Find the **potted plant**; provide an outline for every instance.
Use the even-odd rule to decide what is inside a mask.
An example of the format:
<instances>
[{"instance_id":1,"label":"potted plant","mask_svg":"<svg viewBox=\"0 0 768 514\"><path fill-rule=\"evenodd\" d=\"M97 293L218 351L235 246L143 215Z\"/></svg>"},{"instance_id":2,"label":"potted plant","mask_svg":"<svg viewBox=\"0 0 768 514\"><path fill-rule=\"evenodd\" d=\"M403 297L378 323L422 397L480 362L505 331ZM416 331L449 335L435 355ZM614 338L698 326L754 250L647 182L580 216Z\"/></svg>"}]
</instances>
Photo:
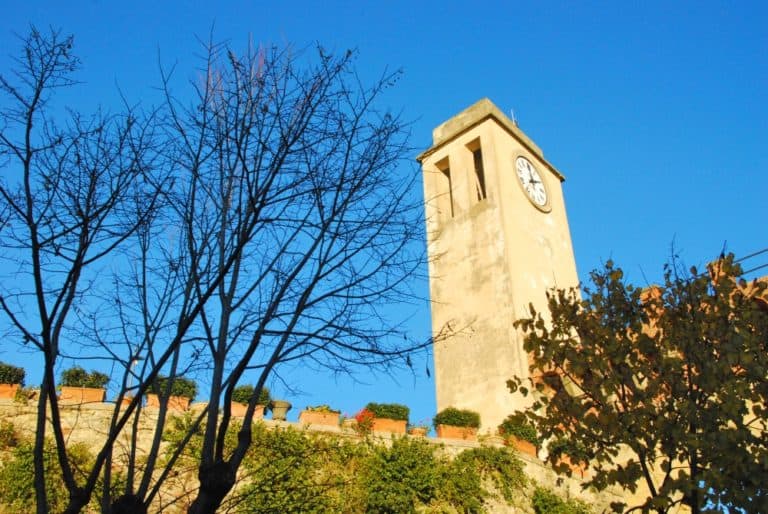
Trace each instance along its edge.
<instances>
[{"instance_id":1,"label":"potted plant","mask_svg":"<svg viewBox=\"0 0 768 514\"><path fill-rule=\"evenodd\" d=\"M235 387L232 393L231 402L231 415L240 417L244 416L255 389L253 385L246 384ZM269 389L262 386L254 412L254 419L262 419L266 410L269 405L271 400Z\"/></svg>"},{"instance_id":2,"label":"potted plant","mask_svg":"<svg viewBox=\"0 0 768 514\"><path fill-rule=\"evenodd\" d=\"M581 478L585 478L587 474L587 464L589 456L585 448L581 443L564 438L559 438L548 443L547 448L550 462L553 464L553 468L559 473L564 473L569 475L576 474Z\"/></svg>"},{"instance_id":3,"label":"potted plant","mask_svg":"<svg viewBox=\"0 0 768 514\"><path fill-rule=\"evenodd\" d=\"M61 377L61 393L59 398L62 403L71 403L78 404L94 402L104 402L106 395L106 385L109 380L109 376L94 370L90 372L79 366L75 366L64 371Z\"/></svg>"},{"instance_id":4,"label":"potted plant","mask_svg":"<svg viewBox=\"0 0 768 514\"><path fill-rule=\"evenodd\" d=\"M382 404L370 402L366 405L365 409L373 414L374 418L373 423L372 430L376 431L405 434L410 410L407 406L399 404Z\"/></svg>"},{"instance_id":5,"label":"potted plant","mask_svg":"<svg viewBox=\"0 0 768 514\"><path fill-rule=\"evenodd\" d=\"M285 421L287 416L287 412L292 408L292 404L290 402L283 400L272 400L269 406L272 412L272 419L279 421Z\"/></svg>"},{"instance_id":6,"label":"potted plant","mask_svg":"<svg viewBox=\"0 0 768 514\"><path fill-rule=\"evenodd\" d=\"M0 398L13 399L24 384L25 372L23 368L17 367L0 361Z\"/></svg>"},{"instance_id":7,"label":"potted plant","mask_svg":"<svg viewBox=\"0 0 768 514\"><path fill-rule=\"evenodd\" d=\"M363 408L354 415L355 416L348 421L352 421L351 426L359 436L367 436L372 432L375 418L374 414L366 408Z\"/></svg>"},{"instance_id":8,"label":"potted plant","mask_svg":"<svg viewBox=\"0 0 768 514\"><path fill-rule=\"evenodd\" d=\"M408 434L417 437L426 437L430 430L430 425L428 420L423 420L418 423L412 425L408 424Z\"/></svg>"},{"instance_id":9,"label":"potted plant","mask_svg":"<svg viewBox=\"0 0 768 514\"><path fill-rule=\"evenodd\" d=\"M513 446L519 451L535 457L537 456L537 449L540 443L536 430L522 415L510 415L498 426L498 432L504 439L504 444Z\"/></svg>"},{"instance_id":10,"label":"potted plant","mask_svg":"<svg viewBox=\"0 0 768 514\"><path fill-rule=\"evenodd\" d=\"M339 425L340 411L331 409L330 405L320 405L316 406L309 406L299 414L299 423L305 425L319 425L336 427Z\"/></svg>"},{"instance_id":11,"label":"potted plant","mask_svg":"<svg viewBox=\"0 0 768 514\"><path fill-rule=\"evenodd\" d=\"M473 411L448 407L436 415L433 422L438 437L443 438L471 440L476 440L477 436L477 431L480 425L480 417L478 413Z\"/></svg>"},{"instance_id":12,"label":"potted plant","mask_svg":"<svg viewBox=\"0 0 768 514\"><path fill-rule=\"evenodd\" d=\"M160 397L167 394L168 381L172 380L170 393L168 397L167 408L171 410L184 411L188 409L197 392L196 382L191 379L183 377L175 377L172 379L159 374L155 381L150 388L151 393L147 394L147 406L156 408L160 406Z\"/></svg>"}]
</instances>

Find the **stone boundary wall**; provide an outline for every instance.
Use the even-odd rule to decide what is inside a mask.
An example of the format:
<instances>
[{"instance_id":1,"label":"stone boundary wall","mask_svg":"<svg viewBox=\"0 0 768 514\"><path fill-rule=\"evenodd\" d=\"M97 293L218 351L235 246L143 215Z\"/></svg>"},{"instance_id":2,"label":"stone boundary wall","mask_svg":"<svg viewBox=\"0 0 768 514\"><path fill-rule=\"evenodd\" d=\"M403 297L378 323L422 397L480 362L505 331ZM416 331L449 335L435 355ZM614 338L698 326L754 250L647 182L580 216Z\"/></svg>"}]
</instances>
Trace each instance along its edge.
<instances>
[{"instance_id":1,"label":"stone boundary wall","mask_svg":"<svg viewBox=\"0 0 768 514\"><path fill-rule=\"evenodd\" d=\"M60 405L61 420L65 437L70 444L82 443L95 452L106 433L116 405L109 402L75 405ZM536 457L518 452L518 456L524 465L525 474L538 484L554 490L564 498L578 498L590 505L597 512L608 512L610 502L623 499L621 490L599 493L589 490L582 490L582 481L575 477L560 476ZM23 436L33 438L36 424L36 402L25 404L6 399L0 399L0 419L11 422ZM457 440L428 437L424 439L431 444L442 445L450 455L455 455L466 449L484 446L504 446L501 438L480 436L480 441ZM354 439L360 439L353 429L344 427L302 425L298 423L263 419L258 421L272 428L291 428L300 431L324 432ZM148 451L157 421L158 410L144 407L139 424L138 447L139 453ZM118 438L112 454L119 460L121 454L127 454L129 438L127 430ZM501 513L530 513L530 508L510 506L500 504L494 505L493 512ZM383 443L395 437L417 437L388 434L384 432L374 432L373 437ZM197 413L206 404L196 403L189 410ZM168 418L179 413L169 412Z\"/></svg>"}]
</instances>

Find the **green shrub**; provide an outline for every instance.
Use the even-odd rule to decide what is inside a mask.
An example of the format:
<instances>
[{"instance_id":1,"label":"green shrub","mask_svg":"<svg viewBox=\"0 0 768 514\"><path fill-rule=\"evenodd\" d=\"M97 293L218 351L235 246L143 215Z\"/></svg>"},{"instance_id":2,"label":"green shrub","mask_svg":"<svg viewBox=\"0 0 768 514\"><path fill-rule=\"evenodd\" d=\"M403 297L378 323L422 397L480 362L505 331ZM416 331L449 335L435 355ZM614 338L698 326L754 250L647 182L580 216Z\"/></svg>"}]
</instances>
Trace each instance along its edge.
<instances>
[{"instance_id":1,"label":"green shrub","mask_svg":"<svg viewBox=\"0 0 768 514\"><path fill-rule=\"evenodd\" d=\"M246 384L235 387L232 394L231 401L246 404L248 403L253 395L255 389L253 385ZM270 392L267 387L263 387L259 395L257 404L267 406L270 404L271 400Z\"/></svg>"},{"instance_id":2,"label":"green shrub","mask_svg":"<svg viewBox=\"0 0 768 514\"><path fill-rule=\"evenodd\" d=\"M15 427L13 424L7 421L2 421L0 424L0 450L4 450L15 447L19 444L19 437Z\"/></svg>"},{"instance_id":3,"label":"green shrub","mask_svg":"<svg viewBox=\"0 0 768 514\"><path fill-rule=\"evenodd\" d=\"M109 380L109 376L97 371L86 372L82 367L76 366L64 371L61 378L61 385L69 387L84 387L102 389L104 389Z\"/></svg>"},{"instance_id":4,"label":"green shrub","mask_svg":"<svg viewBox=\"0 0 768 514\"><path fill-rule=\"evenodd\" d=\"M263 405L267 407L271 404L272 398L271 400L271 395L269 390L267 387L263 387L259 394L258 403L259 405Z\"/></svg>"},{"instance_id":5,"label":"green shrub","mask_svg":"<svg viewBox=\"0 0 768 514\"><path fill-rule=\"evenodd\" d=\"M460 427L478 428L480 425L480 416L477 412L449 407L437 414L433 420L433 424L436 428L439 425L450 425Z\"/></svg>"},{"instance_id":6,"label":"green shrub","mask_svg":"<svg viewBox=\"0 0 768 514\"><path fill-rule=\"evenodd\" d=\"M0 361L0 383L5 384L15 384L24 385L25 371L23 368L17 367Z\"/></svg>"},{"instance_id":7,"label":"green shrub","mask_svg":"<svg viewBox=\"0 0 768 514\"><path fill-rule=\"evenodd\" d=\"M503 436L514 436L518 438L529 442L539 447L540 443L536 429L522 417L517 415L510 415L498 426L499 434Z\"/></svg>"},{"instance_id":8,"label":"green shrub","mask_svg":"<svg viewBox=\"0 0 768 514\"><path fill-rule=\"evenodd\" d=\"M452 458L440 447L424 440L404 437L391 440L390 444L379 444L371 440L364 444L342 437L288 429L270 429L260 422L252 426L253 443L243 462L242 480L221 506L221 510L238 514L285 512L412 513L482 513L491 511L489 499L515 506L521 500L526 481L520 462L509 448L471 448ZM193 422L190 413L183 417L173 418L163 436L170 454L184 437ZM195 467L198 462L202 443L202 430L196 430L177 463L182 468ZM237 427L226 434L225 446L229 452L237 443Z\"/></svg>"},{"instance_id":9,"label":"green shrub","mask_svg":"<svg viewBox=\"0 0 768 514\"><path fill-rule=\"evenodd\" d=\"M390 404L368 403L364 408L373 413L376 418L386 418L396 420L408 421L410 409L407 406L399 404Z\"/></svg>"},{"instance_id":10,"label":"green shrub","mask_svg":"<svg viewBox=\"0 0 768 514\"><path fill-rule=\"evenodd\" d=\"M12 450L10 456L5 458L0 466L0 512L35 512L35 504L33 450L34 446L31 441L20 441ZM46 440L44 450L44 465L46 472L46 490L48 498L50 512L62 512L67 504L69 496L63 482L54 446L51 441ZM72 444L66 449L76 475L76 480L81 483L85 478L82 470L88 470L92 459L84 444Z\"/></svg>"},{"instance_id":11,"label":"green shrub","mask_svg":"<svg viewBox=\"0 0 768 514\"><path fill-rule=\"evenodd\" d=\"M584 503L580 501L571 499L565 500L553 492L543 487L537 487L534 492L532 499L532 506L536 514L590 514L591 512L588 506Z\"/></svg>"},{"instance_id":12,"label":"green shrub","mask_svg":"<svg viewBox=\"0 0 768 514\"><path fill-rule=\"evenodd\" d=\"M482 447L466 450L452 459L434 445L420 439L401 438L393 441L391 446L377 445L370 447L368 456L360 474L360 484L364 496L365 512L393 513L408 512L450 512L479 513L486 512L485 500L499 496L508 504L518 498L526 482L522 464L511 451L505 448ZM495 490L488 489L491 484Z\"/></svg>"},{"instance_id":13,"label":"green shrub","mask_svg":"<svg viewBox=\"0 0 768 514\"><path fill-rule=\"evenodd\" d=\"M231 509L236 512L249 514L282 512L287 513L301 513L348 512L341 507L353 494L349 488L354 475L344 467L343 462L362 449L352 442L326 437L318 437L294 429L274 430L267 429L262 423L253 426L253 445L243 462L244 474L250 478L231 495L230 500L238 507Z\"/></svg>"},{"instance_id":14,"label":"green shrub","mask_svg":"<svg viewBox=\"0 0 768 514\"><path fill-rule=\"evenodd\" d=\"M523 489L527 482L522 463L513 452L506 448L481 447L466 450L457 456L452 463L451 481L455 490L462 491L460 497L454 499L452 503L462 505L465 512L475 512L482 511L476 505L490 496L490 492L482 486L491 483L507 503L512 503L519 495L519 491Z\"/></svg>"},{"instance_id":15,"label":"green shrub","mask_svg":"<svg viewBox=\"0 0 768 514\"><path fill-rule=\"evenodd\" d=\"M195 398L197 391L196 381L183 377L174 377L172 381L170 396L178 396L187 398L191 400ZM167 385L171 378L160 375L159 374L151 388L151 392L163 397L166 393Z\"/></svg>"},{"instance_id":16,"label":"green shrub","mask_svg":"<svg viewBox=\"0 0 768 514\"><path fill-rule=\"evenodd\" d=\"M375 446L363 466L362 476L365 487L365 512L388 513L406 513L415 512L417 506L428 504L437 497L444 477L440 470L448 464L443 457L437 457L434 446L423 440L406 438L393 440L391 447L380 445Z\"/></svg>"}]
</instances>

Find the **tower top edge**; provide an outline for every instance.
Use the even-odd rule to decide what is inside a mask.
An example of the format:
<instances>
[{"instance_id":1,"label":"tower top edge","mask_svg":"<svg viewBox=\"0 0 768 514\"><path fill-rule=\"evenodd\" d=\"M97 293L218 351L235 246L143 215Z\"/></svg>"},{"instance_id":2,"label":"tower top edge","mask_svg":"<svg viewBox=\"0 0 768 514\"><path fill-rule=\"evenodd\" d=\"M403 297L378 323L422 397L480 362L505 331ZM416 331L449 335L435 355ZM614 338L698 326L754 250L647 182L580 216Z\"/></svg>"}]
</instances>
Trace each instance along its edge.
<instances>
[{"instance_id":1,"label":"tower top edge","mask_svg":"<svg viewBox=\"0 0 768 514\"><path fill-rule=\"evenodd\" d=\"M421 163L432 154L449 142L471 129L487 120L491 120L495 122L537 157L562 181L566 178L550 163L545 159L542 151L527 135L488 98L483 98L477 102L433 129L433 145L415 158Z\"/></svg>"}]
</instances>

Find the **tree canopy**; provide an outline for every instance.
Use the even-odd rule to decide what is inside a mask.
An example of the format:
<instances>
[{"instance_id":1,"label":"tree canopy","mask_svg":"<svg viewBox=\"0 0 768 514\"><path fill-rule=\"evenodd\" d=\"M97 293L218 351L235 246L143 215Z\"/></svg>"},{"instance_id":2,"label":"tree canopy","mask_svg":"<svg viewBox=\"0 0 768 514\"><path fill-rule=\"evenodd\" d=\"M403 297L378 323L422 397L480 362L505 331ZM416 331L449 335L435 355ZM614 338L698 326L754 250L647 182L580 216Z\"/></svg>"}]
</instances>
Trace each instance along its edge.
<instances>
[{"instance_id":1,"label":"tree canopy","mask_svg":"<svg viewBox=\"0 0 768 514\"><path fill-rule=\"evenodd\" d=\"M643 289L628 283L621 269L608 262L603 270L591 272L591 283L580 295L578 290L560 290L549 293L548 312L536 312L531 305L531 316L517 322L525 335L524 347L531 357L531 379L512 378L508 387L535 396L532 409L523 414L535 425L559 471L570 472L562 457L565 453L572 462L588 463L591 469L586 485L602 489L615 484L637 493L638 504L614 506L618 509L667 512L681 503L695 512L768 512L768 415L768 314L765 282L742 280L742 270L731 254L711 263L703 274L693 267L686 272L675 261L665 267L664 283Z\"/></svg>"}]
</instances>

